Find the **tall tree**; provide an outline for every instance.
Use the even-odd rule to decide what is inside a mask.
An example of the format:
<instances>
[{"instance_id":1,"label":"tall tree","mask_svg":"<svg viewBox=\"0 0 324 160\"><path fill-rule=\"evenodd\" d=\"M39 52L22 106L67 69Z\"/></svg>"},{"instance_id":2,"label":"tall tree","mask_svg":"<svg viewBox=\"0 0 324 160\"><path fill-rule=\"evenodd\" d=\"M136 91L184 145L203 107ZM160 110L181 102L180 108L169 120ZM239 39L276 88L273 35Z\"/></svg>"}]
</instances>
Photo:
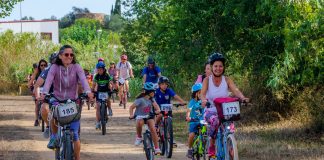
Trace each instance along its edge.
<instances>
[{"instance_id":1,"label":"tall tree","mask_svg":"<svg viewBox=\"0 0 324 160\"><path fill-rule=\"evenodd\" d=\"M72 12L71 12L67 14L63 17L61 19L59 24L60 28L65 28L70 26L74 23L76 18L76 14L88 13L92 13L88 10L90 9L84 8L85 9L79 8L74 6L73 8L72 6Z\"/></svg>"},{"instance_id":2,"label":"tall tree","mask_svg":"<svg viewBox=\"0 0 324 160\"><path fill-rule=\"evenodd\" d=\"M116 0L115 5L115 6L113 14L121 15L121 0Z\"/></svg>"},{"instance_id":3,"label":"tall tree","mask_svg":"<svg viewBox=\"0 0 324 160\"><path fill-rule=\"evenodd\" d=\"M14 7L14 5L18 3L19 2L24 1L22 0L2 0L0 3L0 18L3 18L10 15L11 12Z\"/></svg>"}]
</instances>

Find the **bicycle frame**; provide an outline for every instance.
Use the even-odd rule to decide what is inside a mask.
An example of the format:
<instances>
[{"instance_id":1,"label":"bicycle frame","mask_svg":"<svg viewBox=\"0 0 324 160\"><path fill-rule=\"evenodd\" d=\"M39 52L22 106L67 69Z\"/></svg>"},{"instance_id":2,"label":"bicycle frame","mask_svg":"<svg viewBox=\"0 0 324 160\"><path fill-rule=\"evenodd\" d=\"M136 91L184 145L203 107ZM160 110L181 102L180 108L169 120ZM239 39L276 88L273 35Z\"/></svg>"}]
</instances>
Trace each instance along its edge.
<instances>
[{"instance_id":1,"label":"bicycle frame","mask_svg":"<svg viewBox=\"0 0 324 160\"><path fill-rule=\"evenodd\" d=\"M231 127L231 125L234 125L234 122L232 121L225 121L227 122L222 122L218 129L217 136L217 143L215 143L217 150L217 160L225 160L226 158L225 152L226 154L227 152L227 139L228 135L234 135L234 131Z\"/></svg>"}]
</instances>

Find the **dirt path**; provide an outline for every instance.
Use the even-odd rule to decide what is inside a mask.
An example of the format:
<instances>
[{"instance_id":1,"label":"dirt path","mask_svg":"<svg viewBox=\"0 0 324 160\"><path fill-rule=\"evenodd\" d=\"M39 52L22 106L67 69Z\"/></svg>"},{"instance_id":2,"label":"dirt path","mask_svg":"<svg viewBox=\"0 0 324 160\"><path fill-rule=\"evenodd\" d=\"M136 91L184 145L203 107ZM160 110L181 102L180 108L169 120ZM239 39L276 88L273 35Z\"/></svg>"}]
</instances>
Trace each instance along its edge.
<instances>
[{"instance_id":1,"label":"dirt path","mask_svg":"<svg viewBox=\"0 0 324 160\"><path fill-rule=\"evenodd\" d=\"M43 138L40 127L33 127L34 117L34 106L30 96L24 97L0 96L0 160L5 159L42 159L46 160L50 159L54 159L54 155L53 151L46 148L48 140ZM113 107L114 114L108 123L107 135L103 136L100 131L95 131L94 121L95 111L93 107L91 110L83 109L81 124L81 158L89 160L101 159L128 160L141 160L145 158L142 146L138 147L133 146L135 134L135 121L128 121L128 111L123 109L114 102ZM186 159L185 155L186 151L186 145L177 143L179 147L175 148L173 159ZM157 155L156 159L167 159Z\"/></svg>"}]
</instances>

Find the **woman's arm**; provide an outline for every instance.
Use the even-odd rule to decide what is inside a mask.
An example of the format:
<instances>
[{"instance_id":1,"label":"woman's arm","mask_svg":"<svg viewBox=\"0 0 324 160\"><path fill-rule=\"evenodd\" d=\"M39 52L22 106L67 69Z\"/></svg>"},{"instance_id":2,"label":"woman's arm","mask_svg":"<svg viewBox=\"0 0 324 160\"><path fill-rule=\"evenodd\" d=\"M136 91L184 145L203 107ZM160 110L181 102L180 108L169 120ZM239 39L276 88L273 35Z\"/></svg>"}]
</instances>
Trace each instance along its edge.
<instances>
[{"instance_id":1,"label":"woman's arm","mask_svg":"<svg viewBox=\"0 0 324 160\"><path fill-rule=\"evenodd\" d=\"M206 77L203 81L203 86L201 91L201 95L202 107L205 107L207 102L206 94L207 94L208 87L208 83L209 77Z\"/></svg>"},{"instance_id":2,"label":"woman's arm","mask_svg":"<svg viewBox=\"0 0 324 160\"><path fill-rule=\"evenodd\" d=\"M32 86L37 74L38 74L38 69L35 69L28 83L28 86L29 88L32 87Z\"/></svg>"},{"instance_id":3,"label":"woman's arm","mask_svg":"<svg viewBox=\"0 0 324 160\"><path fill-rule=\"evenodd\" d=\"M247 99L237 87L233 81L234 80L232 80L228 77L226 77L226 80L228 85L231 92L233 92L234 95L242 100L246 100Z\"/></svg>"}]
</instances>

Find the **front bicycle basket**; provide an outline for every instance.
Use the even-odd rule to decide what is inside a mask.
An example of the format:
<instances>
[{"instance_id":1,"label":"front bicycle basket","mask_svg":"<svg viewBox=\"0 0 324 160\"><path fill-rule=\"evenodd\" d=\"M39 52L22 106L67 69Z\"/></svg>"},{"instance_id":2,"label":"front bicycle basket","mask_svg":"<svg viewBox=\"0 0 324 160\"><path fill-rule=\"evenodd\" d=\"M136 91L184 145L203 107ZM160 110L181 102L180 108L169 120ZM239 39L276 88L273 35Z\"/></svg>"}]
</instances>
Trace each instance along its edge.
<instances>
[{"instance_id":1,"label":"front bicycle basket","mask_svg":"<svg viewBox=\"0 0 324 160\"><path fill-rule=\"evenodd\" d=\"M222 121L236 121L240 119L240 104L237 98L234 98L228 97L226 98L216 98L214 101L217 111L219 118Z\"/></svg>"},{"instance_id":2,"label":"front bicycle basket","mask_svg":"<svg viewBox=\"0 0 324 160\"><path fill-rule=\"evenodd\" d=\"M68 102L66 103L61 103L57 106L56 107L55 111L56 115L56 117L61 126L64 125L71 123L73 121L79 120L81 116L81 112L79 104L78 106L75 102Z\"/></svg>"}]
</instances>

